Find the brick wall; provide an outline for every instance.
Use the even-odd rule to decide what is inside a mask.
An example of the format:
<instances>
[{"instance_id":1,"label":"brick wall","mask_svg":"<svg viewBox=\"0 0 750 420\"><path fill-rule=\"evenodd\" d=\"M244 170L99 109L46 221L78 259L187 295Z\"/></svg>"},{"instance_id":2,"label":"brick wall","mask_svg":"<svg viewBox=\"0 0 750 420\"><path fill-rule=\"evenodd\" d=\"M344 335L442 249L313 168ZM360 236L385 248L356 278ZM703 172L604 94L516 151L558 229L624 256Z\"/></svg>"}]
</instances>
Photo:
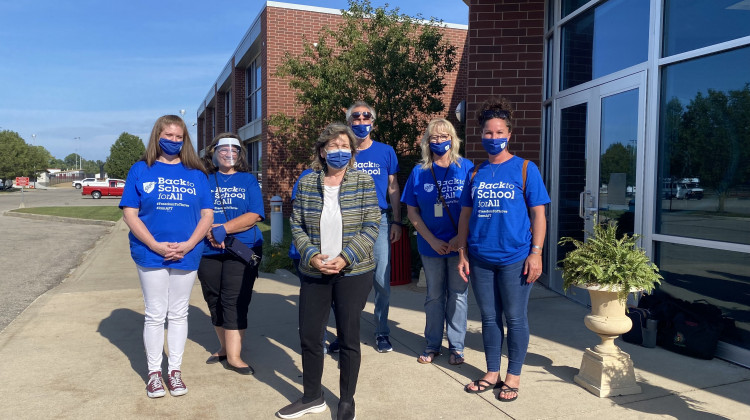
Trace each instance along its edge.
<instances>
[{"instance_id":1,"label":"brick wall","mask_svg":"<svg viewBox=\"0 0 750 420\"><path fill-rule=\"evenodd\" d=\"M273 76L283 60L285 51L295 55L302 54L302 37L315 42L318 33L323 26L334 27L344 20L340 15L329 14L272 7L267 7L262 18L262 31L270 41L265 49L264 86L266 90L264 109L264 117L280 112L296 113L295 104L295 93L288 87L288 80ZM267 127L263 126L263 137L264 198L268 203L272 195L280 195L284 201L285 213L290 210L289 200L294 180L307 165L303 164L294 164L287 161L290 151L268 134ZM467 40L467 31L462 29L448 29L443 30L447 40L457 47L457 56L458 64L454 72L446 76L444 94L445 111L444 116L456 124L455 107L466 98L467 67L466 63L468 58L464 52ZM291 151L297 153L309 154L309 151ZM402 168L407 175L411 168Z\"/></svg>"},{"instance_id":2,"label":"brick wall","mask_svg":"<svg viewBox=\"0 0 750 420\"><path fill-rule=\"evenodd\" d=\"M505 96L512 102L514 109L514 122L513 135L509 146L512 153L539 163L541 146L544 25L545 0L471 0L469 8L469 31L467 43L468 57L467 97L466 156L476 163L486 159L487 155L481 144L480 128L476 118L476 111L487 98L497 95Z\"/></svg>"}]
</instances>

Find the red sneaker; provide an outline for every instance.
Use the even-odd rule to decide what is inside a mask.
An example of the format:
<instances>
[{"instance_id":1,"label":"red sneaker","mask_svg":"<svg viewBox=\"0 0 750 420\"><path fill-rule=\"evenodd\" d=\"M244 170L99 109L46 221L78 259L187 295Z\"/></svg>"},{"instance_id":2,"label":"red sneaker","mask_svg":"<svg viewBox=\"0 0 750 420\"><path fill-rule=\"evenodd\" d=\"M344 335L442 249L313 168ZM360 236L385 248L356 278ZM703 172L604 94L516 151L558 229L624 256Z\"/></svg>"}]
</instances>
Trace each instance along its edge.
<instances>
[{"instance_id":1,"label":"red sneaker","mask_svg":"<svg viewBox=\"0 0 750 420\"><path fill-rule=\"evenodd\" d=\"M160 372L150 372L147 385L147 396L150 398L157 398L165 396L166 392L163 383L162 377Z\"/></svg>"},{"instance_id":2,"label":"red sneaker","mask_svg":"<svg viewBox=\"0 0 750 420\"><path fill-rule=\"evenodd\" d=\"M181 370L174 370L169 373L167 384L167 386L172 396L180 396L186 394L188 390L181 377Z\"/></svg>"}]
</instances>

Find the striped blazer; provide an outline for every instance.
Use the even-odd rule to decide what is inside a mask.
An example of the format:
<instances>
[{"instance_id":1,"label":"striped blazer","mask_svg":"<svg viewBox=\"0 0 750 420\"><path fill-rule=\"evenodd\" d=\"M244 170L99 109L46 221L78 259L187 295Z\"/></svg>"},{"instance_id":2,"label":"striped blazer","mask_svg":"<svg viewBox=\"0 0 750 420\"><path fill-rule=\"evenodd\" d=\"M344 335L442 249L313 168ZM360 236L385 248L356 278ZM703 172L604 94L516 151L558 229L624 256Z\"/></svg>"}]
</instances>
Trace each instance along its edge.
<instances>
[{"instance_id":1,"label":"striped blazer","mask_svg":"<svg viewBox=\"0 0 750 420\"><path fill-rule=\"evenodd\" d=\"M348 167L340 186L339 199L342 216L342 250L340 254L347 264L341 272L345 275L358 275L375 269L375 263L373 253L373 246L378 234L381 215L373 178L368 174ZM301 256L299 271L307 277L321 278L322 274L310 265L311 258L320 253L321 228L320 220L323 207L324 189L324 171L317 171L309 174L300 179L291 217L291 230L294 243Z\"/></svg>"}]
</instances>

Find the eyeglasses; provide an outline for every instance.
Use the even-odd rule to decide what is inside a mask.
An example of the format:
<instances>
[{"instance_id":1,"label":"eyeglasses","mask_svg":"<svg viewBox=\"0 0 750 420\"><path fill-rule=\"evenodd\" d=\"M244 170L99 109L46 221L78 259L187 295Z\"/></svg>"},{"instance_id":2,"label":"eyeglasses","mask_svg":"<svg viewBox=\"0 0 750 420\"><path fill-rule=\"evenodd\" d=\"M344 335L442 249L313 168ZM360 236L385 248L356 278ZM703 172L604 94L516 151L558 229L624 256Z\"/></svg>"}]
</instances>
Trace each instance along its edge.
<instances>
[{"instance_id":1,"label":"eyeglasses","mask_svg":"<svg viewBox=\"0 0 750 420\"><path fill-rule=\"evenodd\" d=\"M490 119L497 118L505 119L506 120L510 118L510 114L507 110L497 109L490 109L482 111L478 119L480 123L484 123L486 121Z\"/></svg>"},{"instance_id":2,"label":"eyeglasses","mask_svg":"<svg viewBox=\"0 0 750 420\"><path fill-rule=\"evenodd\" d=\"M429 136L429 141L432 142L444 142L451 139L451 136L450 136L446 134L443 134L439 135L433 135Z\"/></svg>"},{"instance_id":3,"label":"eyeglasses","mask_svg":"<svg viewBox=\"0 0 750 420\"><path fill-rule=\"evenodd\" d=\"M216 149L216 153L220 154L225 155L230 153L234 155L238 155L240 151L236 148L229 146L225 146L227 147L221 147Z\"/></svg>"},{"instance_id":4,"label":"eyeglasses","mask_svg":"<svg viewBox=\"0 0 750 420\"><path fill-rule=\"evenodd\" d=\"M368 120L372 118L372 113L367 111L363 111L365 112L352 112L351 115L353 119L359 119L361 115L366 120Z\"/></svg>"}]
</instances>

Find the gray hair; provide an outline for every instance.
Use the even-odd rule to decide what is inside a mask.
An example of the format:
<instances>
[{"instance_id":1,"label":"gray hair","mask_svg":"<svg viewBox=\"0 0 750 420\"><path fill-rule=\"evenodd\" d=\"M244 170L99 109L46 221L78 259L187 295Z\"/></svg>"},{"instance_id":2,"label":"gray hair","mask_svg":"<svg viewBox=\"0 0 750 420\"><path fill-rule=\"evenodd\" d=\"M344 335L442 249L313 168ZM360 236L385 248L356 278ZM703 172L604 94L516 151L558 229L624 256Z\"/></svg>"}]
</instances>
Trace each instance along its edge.
<instances>
[{"instance_id":1,"label":"gray hair","mask_svg":"<svg viewBox=\"0 0 750 420\"><path fill-rule=\"evenodd\" d=\"M346 122L351 125L352 119L352 113L353 109L360 107L366 107L372 115L372 122L374 122L376 118L376 113L373 107L367 103L363 101L357 101L347 109L346 114Z\"/></svg>"}]
</instances>

